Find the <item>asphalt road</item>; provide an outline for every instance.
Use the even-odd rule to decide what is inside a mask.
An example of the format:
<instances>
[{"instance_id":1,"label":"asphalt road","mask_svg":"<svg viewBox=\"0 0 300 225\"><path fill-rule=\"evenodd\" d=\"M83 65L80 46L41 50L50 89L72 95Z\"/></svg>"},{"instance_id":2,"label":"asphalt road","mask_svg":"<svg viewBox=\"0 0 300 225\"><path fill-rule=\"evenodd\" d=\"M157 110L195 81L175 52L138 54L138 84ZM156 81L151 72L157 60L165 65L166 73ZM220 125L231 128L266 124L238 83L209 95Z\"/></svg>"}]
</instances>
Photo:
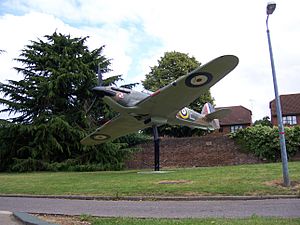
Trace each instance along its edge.
<instances>
[{"instance_id":1,"label":"asphalt road","mask_svg":"<svg viewBox=\"0 0 300 225\"><path fill-rule=\"evenodd\" d=\"M60 214L71 215L78 215L85 214L103 217L115 217L166 218L185 218L222 217L232 218L235 217L248 217L254 215L265 216L288 217L300 217L300 199L280 199L252 200L198 201L107 201L85 200L52 199L42 198L7 197L0 197L0 210L11 211L16 211L32 213Z\"/></svg>"}]
</instances>

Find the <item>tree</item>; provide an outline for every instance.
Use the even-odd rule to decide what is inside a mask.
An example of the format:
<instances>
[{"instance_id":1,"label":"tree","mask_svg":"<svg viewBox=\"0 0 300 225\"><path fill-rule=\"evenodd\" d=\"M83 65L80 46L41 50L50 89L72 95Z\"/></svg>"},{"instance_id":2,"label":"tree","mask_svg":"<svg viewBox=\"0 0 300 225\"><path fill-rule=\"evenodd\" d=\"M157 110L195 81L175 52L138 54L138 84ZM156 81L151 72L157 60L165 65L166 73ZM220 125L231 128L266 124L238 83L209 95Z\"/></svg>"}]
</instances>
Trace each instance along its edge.
<instances>
[{"instance_id":1,"label":"tree","mask_svg":"<svg viewBox=\"0 0 300 225\"><path fill-rule=\"evenodd\" d=\"M7 84L3 84L0 90L5 95L6 99L1 99L1 103L6 105L8 109L2 110L12 113L20 113L20 115L12 119L12 122L23 123L39 123L42 121L47 121L52 115L65 115L71 123L78 122L78 117L85 114L85 109L91 99L92 95L90 89L96 85L97 81L95 74L99 63L107 72L110 64L109 60L102 56L103 46L90 52L84 44L88 37L80 38L72 38L68 35L57 34L56 31L54 34L45 36L47 43L40 39L38 42L33 41L23 49L21 55L16 60L22 63L24 67L15 67L16 70L24 75L24 79L17 81L9 80ZM80 119L84 120L84 116Z\"/></svg>"},{"instance_id":2,"label":"tree","mask_svg":"<svg viewBox=\"0 0 300 225\"><path fill-rule=\"evenodd\" d=\"M256 120L253 125L256 126L256 125L260 125L264 126L273 127L272 123L271 122L269 117L267 116L264 117L260 120Z\"/></svg>"},{"instance_id":3,"label":"tree","mask_svg":"<svg viewBox=\"0 0 300 225\"><path fill-rule=\"evenodd\" d=\"M110 60L103 55L104 46L91 51L85 44L88 37L78 38L73 38L69 35L63 35L55 32L51 35L46 35L43 40L33 41L23 49L17 61L23 66L14 68L25 77L19 81L9 80L7 84L1 84L0 90L5 96L0 99L0 103L7 107L1 112L8 112L16 116L0 123L0 170L26 171L31 170L46 170L58 163L65 165L65 170L69 166L76 166L86 163L94 163L98 169L107 169L120 168L126 151L121 151L122 147L127 147L126 143L109 143L94 147L82 146L79 141L98 126L99 119L103 117L112 117L114 113L100 99L96 99L95 106L87 113L94 98L91 88L97 85L96 73L99 63L104 72L109 72ZM119 80L121 76L115 76L103 81L105 85L109 85Z\"/></svg>"},{"instance_id":4,"label":"tree","mask_svg":"<svg viewBox=\"0 0 300 225\"><path fill-rule=\"evenodd\" d=\"M146 79L142 82L145 88L149 90L154 91L165 86L180 77L188 73L197 68L201 64L193 57L191 57L187 54L174 51L172 52L166 52L163 57L158 60L158 65L151 67L151 70L149 74L146 74ZM191 136L195 134L201 134L204 132L197 129L192 131L191 129L186 127L171 126L163 126L160 130L161 135L178 136ZM197 99L188 106L196 111L201 112L203 106L207 101L213 104L214 100L211 95L209 90L203 95Z\"/></svg>"},{"instance_id":5,"label":"tree","mask_svg":"<svg viewBox=\"0 0 300 225\"><path fill-rule=\"evenodd\" d=\"M173 81L179 77L184 75L196 68L200 64L194 57L190 57L186 54L174 51L172 52L166 52L163 57L158 60L158 66L152 66L149 74L146 74L146 79L142 83L145 88L149 90L154 91L165 86Z\"/></svg>"}]
</instances>

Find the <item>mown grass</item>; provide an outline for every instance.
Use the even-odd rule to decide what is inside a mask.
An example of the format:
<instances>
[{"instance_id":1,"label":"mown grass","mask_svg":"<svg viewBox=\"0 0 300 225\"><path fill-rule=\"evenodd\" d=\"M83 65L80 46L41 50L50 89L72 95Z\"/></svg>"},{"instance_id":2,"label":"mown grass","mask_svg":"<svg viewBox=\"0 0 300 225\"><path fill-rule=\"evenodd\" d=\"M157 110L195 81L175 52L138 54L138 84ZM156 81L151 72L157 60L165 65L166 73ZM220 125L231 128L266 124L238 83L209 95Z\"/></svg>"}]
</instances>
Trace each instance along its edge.
<instances>
[{"instance_id":1,"label":"mown grass","mask_svg":"<svg viewBox=\"0 0 300 225\"><path fill-rule=\"evenodd\" d=\"M114 225L120 224L125 225L151 225L155 224L166 225L208 225L206 224L215 225L252 225L254 224L269 225L279 224L284 225L300 225L300 218L277 218L261 217L253 216L249 218L237 219L218 219L214 218L202 219L145 219L123 218L97 218L90 220L92 223L92 225L101 225L99 224Z\"/></svg>"},{"instance_id":2,"label":"mown grass","mask_svg":"<svg viewBox=\"0 0 300 225\"><path fill-rule=\"evenodd\" d=\"M267 195L290 194L300 194L299 188L285 188L278 186L266 185L273 181L282 179L282 174L281 163L265 164L202 168L184 169L174 169L173 172L158 174L141 174L136 171L100 172L61 172L51 173L47 172L29 173L0 173L0 193L5 194L28 194L51 195L85 195L108 196L180 196L219 195L238 195L242 196L249 195ZM289 169L290 177L292 181L300 181L300 162L289 162ZM160 184L161 181L176 181L178 180L189 181L186 183L170 183Z\"/></svg>"}]
</instances>

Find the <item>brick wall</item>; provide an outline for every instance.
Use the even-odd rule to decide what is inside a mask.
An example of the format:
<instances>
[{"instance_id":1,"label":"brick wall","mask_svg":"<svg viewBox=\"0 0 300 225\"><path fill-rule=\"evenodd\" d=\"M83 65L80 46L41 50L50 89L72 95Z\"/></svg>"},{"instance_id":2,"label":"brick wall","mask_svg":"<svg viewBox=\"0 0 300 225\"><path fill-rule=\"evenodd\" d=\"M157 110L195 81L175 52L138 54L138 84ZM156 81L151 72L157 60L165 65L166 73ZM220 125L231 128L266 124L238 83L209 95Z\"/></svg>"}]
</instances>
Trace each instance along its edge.
<instances>
[{"instance_id":1,"label":"brick wall","mask_svg":"<svg viewBox=\"0 0 300 225\"><path fill-rule=\"evenodd\" d=\"M161 138L160 145L160 164L162 168L173 167L196 167L213 166L232 165L256 163L261 162L257 158L251 155L240 152L238 146L235 145L233 141L226 136L213 136L207 135L209 136L184 138ZM154 150L153 142L151 142L140 145L143 150L132 155L131 159L126 162L126 168L132 169L153 168L154 162Z\"/></svg>"}]
</instances>

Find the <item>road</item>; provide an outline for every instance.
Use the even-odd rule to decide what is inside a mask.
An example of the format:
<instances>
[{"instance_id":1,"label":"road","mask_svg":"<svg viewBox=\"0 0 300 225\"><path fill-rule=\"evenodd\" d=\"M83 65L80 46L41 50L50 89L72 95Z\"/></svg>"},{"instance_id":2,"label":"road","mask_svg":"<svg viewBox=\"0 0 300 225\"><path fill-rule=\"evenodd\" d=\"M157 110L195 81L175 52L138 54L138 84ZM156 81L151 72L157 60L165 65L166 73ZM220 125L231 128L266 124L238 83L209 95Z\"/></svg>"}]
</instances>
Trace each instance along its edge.
<instances>
[{"instance_id":1,"label":"road","mask_svg":"<svg viewBox=\"0 0 300 225\"><path fill-rule=\"evenodd\" d=\"M8 197L0 197L0 210L11 211L16 211L32 213L60 214L71 215L78 215L85 214L103 217L113 217L162 218L193 218L216 217L238 218L247 217L254 215L263 216L290 217L300 217L300 199L278 199L256 200L240 200L206 201L107 201L85 200L54 199L40 198Z\"/></svg>"}]
</instances>

